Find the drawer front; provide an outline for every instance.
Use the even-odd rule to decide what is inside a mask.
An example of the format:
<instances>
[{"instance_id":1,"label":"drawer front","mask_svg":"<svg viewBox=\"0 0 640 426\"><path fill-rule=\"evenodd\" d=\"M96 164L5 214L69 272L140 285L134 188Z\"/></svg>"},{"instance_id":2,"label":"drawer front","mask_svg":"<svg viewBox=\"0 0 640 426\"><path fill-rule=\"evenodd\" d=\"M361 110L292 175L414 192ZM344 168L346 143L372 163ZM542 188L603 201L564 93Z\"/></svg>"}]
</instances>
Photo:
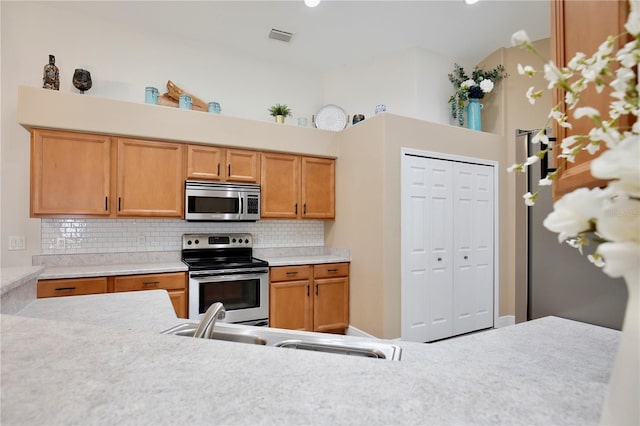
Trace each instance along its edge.
<instances>
[{"instance_id":1,"label":"drawer front","mask_svg":"<svg viewBox=\"0 0 640 426\"><path fill-rule=\"evenodd\" d=\"M312 270L310 266L306 265L296 266L274 267L270 268L270 281L273 282L289 281L302 280L310 278Z\"/></svg>"},{"instance_id":2,"label":"drawer front","mask_svg":"<svg viewBox=\"0 0 640 426\"><path fill-rule=\"evenodd\" d=\"M114 284L114 291L118 292L143 290L164 289L171 290L186 289L186 273L179 272L177 273L122 276L115 277Z\"/></svg>"},{"instance_id":3,"label":"drawer front","mask_svg":"<svg viewBox=\"0 0 640 426\"><path fill-rule=\"evenodd\" d=\"M314 265L314 278L327 278L345 276L349 276L349 263L335 263L331 264L322 264Z\"/></svg>"},{"instance_id":4,"label":"drawer front","mask_svg":"<svg viewBox=\"0 0 640 426\"><path fill-rule=\"evenodd\" d=\"M97 277L95 278L61 279L49 280L39 280L37 284L37 297L42 298L81 295L107 293L107 277Z\"/></svg>"}]
</instances>

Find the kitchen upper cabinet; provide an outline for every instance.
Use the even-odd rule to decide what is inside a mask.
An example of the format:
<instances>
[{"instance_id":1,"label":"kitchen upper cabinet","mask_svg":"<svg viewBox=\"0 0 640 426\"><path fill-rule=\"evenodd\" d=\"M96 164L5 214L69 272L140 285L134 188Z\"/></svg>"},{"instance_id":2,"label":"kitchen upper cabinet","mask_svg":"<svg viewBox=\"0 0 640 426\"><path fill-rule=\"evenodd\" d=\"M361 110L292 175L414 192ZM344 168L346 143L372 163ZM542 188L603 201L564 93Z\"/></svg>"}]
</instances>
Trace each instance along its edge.
<instances>
[{"instance_id":1,"label":"kitchen upper cabinet","mask_svg":"<svg viewBox=\"0 0 640 426\"><path fill-rule=\"evenodd\" d=\"M220 181L252 183L259 183L260 179L260 154L256 151L237 149L229 149L212 146L194 145L187 145L187 178Z\"/></svg>"},{"instance_id":2,"label":"kitchen upper cabinet","mask_svg":"<svg viewBox=\"0 0 640 426\"><path fill-rule=\"evenodd\" d=\"M552 56L556 65L565 66L580 51L590 56L597 51L599 46L610 35L617 35L623 33L628 11L628 2L623 0L611 1L578 1L554 0L551 5L551 42ZM560 171L553 184L553 194L556 199L577 188L603 186L606 182L595 178L590 174L590 162L596 157L585 151L577 154L575 163L570 163L561 158L557 159ZM580 105L593 107L605 115L609 109L611 89L607 87L599 94L592 87L582 92ZM557 136L558 144L566 137L573 135L586 134L595 126L587 116L575 121L570 113L568 122L572 123L572 129L563 128L554 123L553 134ZM553 94L552 106L564 99L564 91L556 90ZM628 128L633 124L627 116L620 123L621 128ZM619 37L613 50L621 48L628 40ZM561 103L561 111L566 112L564 103ZM559 148L555 150L557 155L561 152ZM600 154L605 147L601 146Z\"/></svg>"},{"instance_id":3,"label":"kitchen upper cabinet","mask_svg":"<svg viewBox=\"0 0 640 426\"><path fill-rule=\"evenodd\" d=\"M335 333L344 333L349 321L349 263L344 263L330 264L275 267L270 268L270 326L278 328Z\"/></svg>"},{"instance_id":4,"label":"kitchen upper cabinet","mask_svg":"<svg viewBox=\"0 0 640 426\"><path fill-rule=\"evenodd\" d=\"M183 190L184 186L183 159L183 144L150 141L133 139L117 138L117 216L171 217L183 217Z\"/></svg>"},{"instance_id":5,"label":"kitchen upper cabinet","mask_svg":"<svg viewBox=\"0 0 640 426\"><path fill-rule=\"evenodd\" d=\"M331 219L335 217L335 160L331 159L272 153L261 153L261 218L307 219Z\"/></svg>"},{"instance_id":6,"label":"kitchen upper cabinet","mask_svg":"<svg viewBox=\"0 0 640 426\"><path fill-rule=\"evenodd\" d=\"M30 212L32 217L67 215L104 217L111 215L110 198L110 186L112 161L111 140L108 136L50 130L32 129L31 134L31 192Z\"/></svg>"}]
</instances>

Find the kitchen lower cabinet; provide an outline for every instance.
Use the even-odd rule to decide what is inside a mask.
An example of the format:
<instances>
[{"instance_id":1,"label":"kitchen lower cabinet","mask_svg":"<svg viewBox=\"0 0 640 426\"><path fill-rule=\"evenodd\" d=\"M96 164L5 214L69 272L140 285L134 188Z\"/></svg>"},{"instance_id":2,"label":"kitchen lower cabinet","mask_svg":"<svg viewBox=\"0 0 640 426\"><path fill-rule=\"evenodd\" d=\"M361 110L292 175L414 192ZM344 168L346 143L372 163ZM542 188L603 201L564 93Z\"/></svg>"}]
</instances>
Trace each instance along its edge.
<instances>
[{"instance_id":1,"label":"kitchen lower cabinet","mask_svg":"<svg viewBox=\"0 0 640 426\"><path fill-rule=\"evenodd\" d=\"M403 340L423 342L432 341L494 326L494 242L495 234L494 197L494 166L409 155L403 158L402 227L402 238L401 331Z\"/></svg>"},{"instance_id":2,"label":"kitchen lower cabinet","mask_svg":"<svg viewBox=\"0 0 640 426\"><path fill-rule=\"evenodd\" d=\"M114 279L114 292L135 291L161 289L167 290L175 309L177 316L181 318L188 318L187 293L187 275L183 272L177 272L175 273L149 274L141 275L116 276Z\"/></svg>"},{"instance_id":3,"label":"kitchen lower cabinet","mask_svg":"<svg viewBox=\"0 0 640 426\"><path fill-rule=\"evenodd\" d=\"M167 291L178 317L183 318L188 318L188 287L187 274L183 272L131 275L100 277L95 277L64 279L39 280L37 284L37 298L82 295L118 292L163 289Z\"/></svg>"},{"instance_id":4,"label":"kitchen lower cabinet","mask_svg":"<svg viewBox=\"0 0 640 426\"><path fill-rule=\"evenodd\" d=\"M274 267L270 268L270 326L278 328L335 333L344 334L349 322L349 263L344 263L330 264Z\"/></svg>"},{"instance_id":5,"label":"kitchen lower cabinet","mask_svg":"<svg viewBox=\"0 0 640 426\"><path fill-rule=\"evenodd\" d=\"M94 278L83 278L61 279L38 280L37 285L37 298L43 298L82 295L107 293L108 288L107 277L96 277Z\"/></svg>"}]
</instances>

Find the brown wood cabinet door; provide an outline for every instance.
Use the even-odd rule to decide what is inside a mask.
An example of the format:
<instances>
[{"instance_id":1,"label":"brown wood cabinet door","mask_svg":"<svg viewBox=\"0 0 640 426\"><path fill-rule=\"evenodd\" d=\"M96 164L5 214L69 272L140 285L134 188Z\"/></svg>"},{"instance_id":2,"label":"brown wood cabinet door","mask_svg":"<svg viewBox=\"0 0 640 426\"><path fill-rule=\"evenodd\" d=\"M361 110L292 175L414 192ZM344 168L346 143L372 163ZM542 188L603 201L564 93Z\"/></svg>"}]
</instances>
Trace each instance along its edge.
<instances>
[{"instance_id":1,"label":"brown wood cabinet door","mask_svg":"<svg viewBox=\"0 0 640 426\"><path fill-rule=\"evenodd\" d=\"M338 278L326 278L314 280L314 292L313 313L314 331L325 332L330 331L344 333L345 328L348 326L349 316L348 305L349 307L349 290L347 277L342 277Z\"/></svg>"},{"instance_id":2,"label":"brown wood cabinet door","mask_svg":"<svg viewBox=\"0 0 640 426\"><path fill-rule=\"evenodd\" d=\"M187 178L192 179L221 180L224 172L225 166L223 162L224 158L224 149L216 147L197 145L187 145Z\"/></svg>"},{"instance_id":3,"label":"brown wood cabinet door","mask_svg":"<svg viewBox=\"0 0 640 426\"><path fill-rule=\"evenodd\" d=\"M307 157L302 157L301 165L302 181L302 218L313 219L331 219L335 218L335 160L331 159Z\"/></svg>"},{"instance_id":4,"label":"brown wood cabinet door","mask_svg":"<svg viewBox=\"0 0 640 426\"><path fill-rule=\"evenodd\" d=\"M107 293L107 277L96 277L94 278L53 279L49 280L39 280L37 284L37 297L41 298L82 295Z\"/></svg>"},{"instance_id":5,"label":"brown wood cabinet door","mask_svg":"<svg viewBox=\"0 0 640 426\"><path fill-rule=\"evenodd\" d=\"M574 57L577 52L582 52L589 56L596 52L600 44L606 40L609 35L617 35L623 32L627 14L628 1L602 1L554 0L551 5L551 40L552 56L555 63L564 66ZM578 154L574 163L565 162L564 159L557 159L560 172L554 182L553 189L554 198L557 198L580 187L589 187L602 186L605 182L592 177L590 171L590 163L595 157L584 151ZM602 114L608 114L611 89L607 87L599 94L592 87L582 93L580 106L590 106L596 108ZM568 121L573 125L572 129L563 128L554 123L553 134L556 135L559 143L568 135L587 134L594 125L590 118L574 119L570 111ZM564 91L554 91L552 104L555 105L564 98ZM620 38L614 50L618 50L627 40ZM623 127L630 126L631 121L620 122ZM600 153L606 148L602 143ZM559 148L555 150L557 155L561 152ZM563 103L561 111L565 112Z\"/></svg>"},{"instance_id":6,"label":"brown wood cabinet door","mask_svg":"<svg viewBox=\"0 0 640 426\"><path fill-rule=\"evenodd\" d=\"M114 284L114 292L146 290L160 289L173 290L185 290L187 283L187 277L185 272L176 272L174 273L147 274L120 276L115 277Z\"/></svg>"},{"instance_id":7,"label":"brown wood cabinet door","mask_svg":"<svg viewBox=\"0 0 640 426\"><path fill-rule=\"evenodd\" d=\"M235 182L256 183L260 183L260 154L256 151L233 149L226 149L226 160L227 168L226 172L227 176L226 180Z\"/></svg>"},{"instance_id":8,"label":"brown wood cabinet door","mask_svg":"<svg viewBox=\"0 0 640 426\"><path fill-rule=\"evenodd\" d=\"M75 215L108 216L110 212L109 202L111 167L111 139L107 136L58 131L34 129L31 133L31 198L30 209L32 217L52 215Z\"/></svg>"},{"instance_id":9,"label":"brown wood cabinet door","mask_svg":"<svg viewBox=\"0 0 640 426\"><path fill-rule=\"evenodd\" d=\"M299 217L300 206L298 205L300 198L300 156L270 153L261 153L261 217L266 218L282 218L295 219Z\"/></svg>"},{"instance_id":10,"label":"brown wood cabinet door","mask_svg":"<svg viewBox=\"0 0 640 426\"><path fill-rule=\"evenodd\" d=\"M169 297L172 303L177 316L180 318L188 318L188 307L187 294L185 290L168 290Z\"/></svg>"},{"instance_id":11,"label":"brown wood cabinet door","mask_svg":"<svg viewBox=\"0 0 640 426\"><path fill-rule=\"evenodd\" d=\"M183 144L158 142L129 139L118 139L117 190L118 216L177 217L183 217L183 197L184 175L182 166L183 156Z\"/></svg>"},{"instance_id":12,"label":"brown wood cabinet door","mask_svg":"<svg viewBox=\"0 0 640 426\"><path fill-rule=\"evenodd\" d=\"M310 280L302 280L300 281L292 281L273 283L270 284L269 317L270 327L298 330L313 331L313 298Z\"/></svg>"}]
</instances>

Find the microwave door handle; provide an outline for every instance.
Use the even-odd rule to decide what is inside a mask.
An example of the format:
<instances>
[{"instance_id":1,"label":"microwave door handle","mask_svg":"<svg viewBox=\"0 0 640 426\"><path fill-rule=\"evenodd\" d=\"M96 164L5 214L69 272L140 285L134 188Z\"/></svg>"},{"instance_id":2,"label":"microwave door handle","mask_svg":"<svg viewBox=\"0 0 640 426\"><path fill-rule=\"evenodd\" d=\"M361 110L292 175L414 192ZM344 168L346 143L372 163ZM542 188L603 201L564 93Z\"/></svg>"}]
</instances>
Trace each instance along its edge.
<instances>
[{"instance_id":1,"label":"microwave door handle","mask_svg":"<svg viewBox=\"0 0 640 426\"><path fill-rule=\"evenodd\" d=\"M241 194L240 197L240 214L241 214L245 213L243 211L243 198Z\"/></svg>"}]
</instances>

